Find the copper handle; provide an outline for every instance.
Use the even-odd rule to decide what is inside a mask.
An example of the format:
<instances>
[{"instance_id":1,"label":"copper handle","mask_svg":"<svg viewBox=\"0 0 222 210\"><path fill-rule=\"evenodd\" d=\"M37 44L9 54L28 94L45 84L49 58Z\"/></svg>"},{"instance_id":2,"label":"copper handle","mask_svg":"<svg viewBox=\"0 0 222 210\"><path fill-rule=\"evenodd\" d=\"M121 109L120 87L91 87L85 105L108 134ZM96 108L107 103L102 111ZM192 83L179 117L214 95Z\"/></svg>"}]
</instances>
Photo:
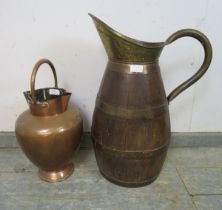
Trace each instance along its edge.
<instances>
[{"instance_id":1,"label":"copper handle","mask_svg":"<svg viewBox=\"0 0 222 210\"><path fill-rule=\"evenodd\" d=\"M51 61L50 61L47 59L42 59L38 61L35 65L32 72L30 86L31 90L31 94L33 102L34 103L36 103L35 88L35 83L36 75L38 70L41 65L46 63L47 64L50 66L53 73L54 78L55 82L55 88L58 88L58 85L56 72L54 66Z\"/></svg>"},{"instance_id":2,"label":"copper handle","mask_svg":"<svg viewBox=\"0 0 222 210\"><path fill-rule=\"evenodd\" d=\"M212 58L212 48L210 43L207 37L202 33L196 30L192 29L183 29L185 30L180 30L171 35L166 41L166 44L169 44L182 37L192 37L198 40L202 45L203 46L205 55L204 54L204 59L203 63L197 72L191 77L173 90L167 97L168 103L171 101L182 92L193 84L201 78L207 70L211 62Z\"/></svg>"}]
</instances>

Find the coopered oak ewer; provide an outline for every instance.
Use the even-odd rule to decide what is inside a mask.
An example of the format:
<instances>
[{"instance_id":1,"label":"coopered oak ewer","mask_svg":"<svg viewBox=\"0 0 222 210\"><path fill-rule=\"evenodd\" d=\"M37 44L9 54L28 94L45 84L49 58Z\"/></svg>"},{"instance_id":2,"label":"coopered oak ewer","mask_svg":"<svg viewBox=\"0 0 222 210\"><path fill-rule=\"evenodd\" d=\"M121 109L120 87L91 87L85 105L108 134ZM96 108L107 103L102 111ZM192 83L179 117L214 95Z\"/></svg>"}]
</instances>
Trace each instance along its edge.
<instances>
[{"instance_id":1,"label":"coopered oak ewer","mask_svg":"<svg viewBox=\"0 0 222 210\"><path fill-rule=\"evenodd\" d=\"M186 29L178 31L169 37L165 42L151 43L139 41L128 37L114 30L97 18L90 14L94 22L108 55L109 60L100 87L97 97L93 116L92 133L92 137L97 163L100 171L104 177L113 182L120 185L131 187L143 186L152 182L157 178L160 172L166 156L171 134L168 104L179 94L201 78L208 68L211 62L212 56L212 50L210 42L205 35L196 30L190 29ZM202 45L204 49L205 55L203 63L198 71L194 75L179 86L166 97L159 66L158 60L163 48L179 38L188 36L197 39Z\"/></svg>"}]
</instances>

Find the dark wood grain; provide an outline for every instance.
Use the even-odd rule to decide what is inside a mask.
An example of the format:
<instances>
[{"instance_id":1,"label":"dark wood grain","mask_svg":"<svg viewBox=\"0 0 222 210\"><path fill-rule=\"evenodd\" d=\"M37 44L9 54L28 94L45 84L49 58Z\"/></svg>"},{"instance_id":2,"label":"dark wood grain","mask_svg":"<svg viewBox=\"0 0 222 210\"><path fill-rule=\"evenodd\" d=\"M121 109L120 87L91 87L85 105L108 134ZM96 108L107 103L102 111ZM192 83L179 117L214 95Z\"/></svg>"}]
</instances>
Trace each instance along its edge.
<instances>
[{"instance_id":1,"label":"dark wood grain","mask_svg":"<svg viewBox=\"0 0 222 210\"><path fill-rule=\"evenodd\" d=\"M92 134L93 144L95 149L96 159L101 173L109 180L120 185L131 187L141 186L150 183L156 179L160 172L165 159L170 137L170 123L169 118L168 105L159 69L158 63L147 64L143 64L143 68L147 70L143 73L135 74L129 74L130 64L116 63L109 61L101 85L98 95L93 117Z\"/></svg>"}]
</instances>

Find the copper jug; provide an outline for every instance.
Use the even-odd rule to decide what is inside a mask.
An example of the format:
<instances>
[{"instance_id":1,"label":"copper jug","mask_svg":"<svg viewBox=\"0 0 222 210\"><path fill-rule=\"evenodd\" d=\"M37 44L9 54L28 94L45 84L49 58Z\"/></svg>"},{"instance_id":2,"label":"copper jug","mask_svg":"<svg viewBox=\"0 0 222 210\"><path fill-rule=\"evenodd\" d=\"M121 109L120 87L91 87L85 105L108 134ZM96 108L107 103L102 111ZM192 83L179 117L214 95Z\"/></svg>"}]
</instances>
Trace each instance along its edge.
<instances>
[{"instance_id":1,"label":"copper jug","mask_svg":"<svg viewBox=\"0 0 222 210\"><path fill-rule=\"evenodd\" d=\"M165 160L171 135L168 105L174 98L202 77L210 65L212 57L212 50L210 42L205 35L196 30L190 29L186 29L178 31L169 37L165 42L151 43L139 41L128 37L114 30L97 18L90 14L106 50L109 60L101 84L96 101L91 132L97 162L99 169L103 176L112 182L123 186L134 187L146 185L154 181L158 176ZM205 53L204 62L198 71L194 75L179 86L166 97L158 62L159 57L164 47L170 44L179 38L188 36L196 39L202 44Z\"/></svg>"},{"instance_id":2,"label":"copper jug","mask_svg":"<svg viewBox=\"0 0 222 210\"><path fill-rule=\"evenodd\" d=\"M55 69L52 63L46 59L41 59L34 67L31 77L31 91L24 92L25 97L29 105L29 109L22 113L18 118L16 122L15 129L16 137L22 149L31 162L39 168L39 175L41 179L50 182L56 182L64 180L72 174L74 169L73 158L75 152L78 148L83 130L83 122L78 108L74 106L68 106L69 101L71 94L62 88L58 88L57 78ZM44 88L35 90L35 80L37 71L42 64L47 64L50 66L54 76L55 82L55 88Z\"/></svg>"}]
</instances>

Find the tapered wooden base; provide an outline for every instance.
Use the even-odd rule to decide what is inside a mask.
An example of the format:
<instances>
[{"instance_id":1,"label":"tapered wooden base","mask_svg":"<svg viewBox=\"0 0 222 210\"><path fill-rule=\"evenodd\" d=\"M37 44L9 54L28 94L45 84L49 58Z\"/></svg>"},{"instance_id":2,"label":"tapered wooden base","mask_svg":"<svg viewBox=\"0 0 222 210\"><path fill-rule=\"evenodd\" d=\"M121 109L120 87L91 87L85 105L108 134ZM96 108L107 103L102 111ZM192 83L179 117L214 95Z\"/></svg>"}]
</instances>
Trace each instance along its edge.
<instances>
[{"instance_id":1,"label":"tapered wooden base","mask_svg":"<svg viewBox=\"0 0 222 210\"><path fill-rule=\"evenodd\" d=\"M109 181L115 184L125 187L133 188L145 186L150 184L156 180L159 175L159 174L156 176L144 181L145 182L127 182L115 179L112 177L110 177L105 174L100 170L100 173Z\"/></svg>"}]
</instances>

